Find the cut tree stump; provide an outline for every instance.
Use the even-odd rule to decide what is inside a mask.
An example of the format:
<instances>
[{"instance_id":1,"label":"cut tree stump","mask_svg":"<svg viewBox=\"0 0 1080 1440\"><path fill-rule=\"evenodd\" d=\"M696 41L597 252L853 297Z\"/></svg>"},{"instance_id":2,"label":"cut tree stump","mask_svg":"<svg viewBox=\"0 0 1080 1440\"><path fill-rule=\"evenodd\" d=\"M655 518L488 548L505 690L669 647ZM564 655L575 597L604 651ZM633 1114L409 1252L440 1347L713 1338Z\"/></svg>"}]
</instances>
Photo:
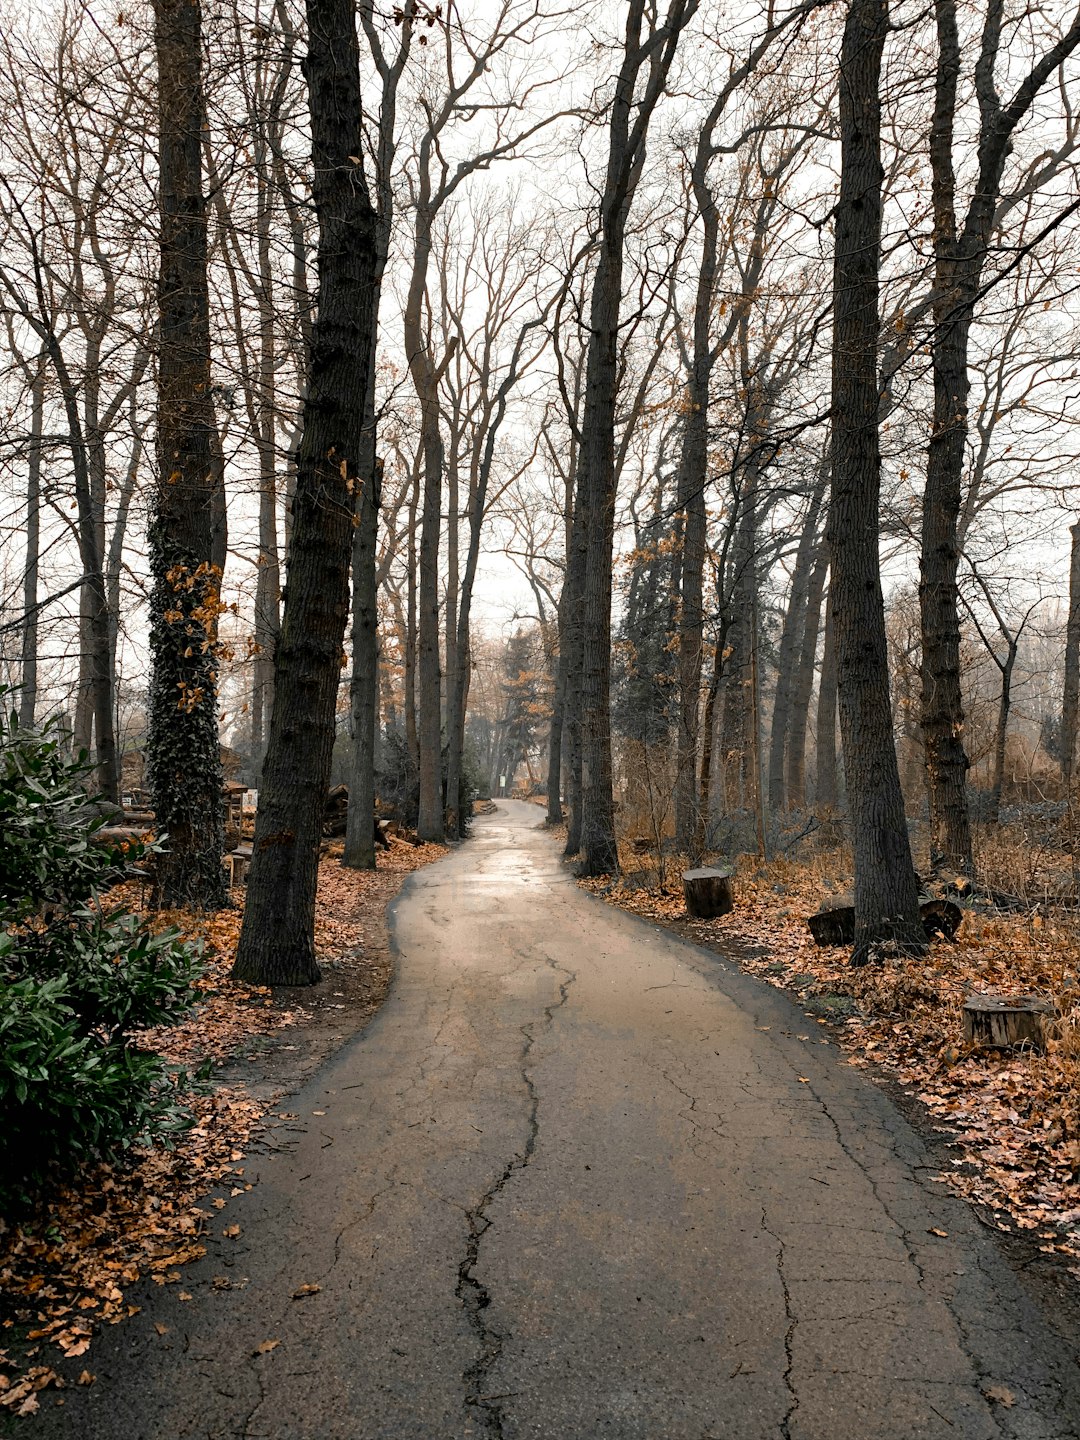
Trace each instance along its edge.
<instances>
[{"instance_id":1,"label":"cut tree stump","mask_svg":"<svg viewBox=\"0 0 1080 1440\"><path fill-rule=\"evenodd\" d=\"M853 944L855 936L855 910L850 900L846 899L841 902L820 910L817 914L808 917L807 924L816 943L822 946Z\"/></svg>"},{"instance_id":2,"label":"cut tree stump","mask_svg":"<svg viewBox=\"0 0 1080 1440\"><path fill-rule=\"evenodd\" d=\"M855 944L855 909L849 898L845 897L843 901L808 917L807 924L816 943L822 946ZM950 942L954 939L964 914L954 902L933 900L920 904L923 926L928 938L938 935Z\"/></svg>"},{"instance_id":3,"label":"cut tree stump","mask_svg":"<svg viewBox=\"0 0 1080 1440\"><path fill-rule=\"evenodd\" d=\"M964 1035L967 1042L979 1048L1009 1048L1025 1045L1041 1052L1045 1047L1047 1018L1053 1015L1054 1009L1050 1002L1033 996L1008 997L992 994L970 996L963 1004Z\"/></svg>"},{"instance_id":4,"label":"cut tree stump","mask_svg":"<svg viewBox=\"0 0 1080 1440\"><path fill-rule=\"evenodd\" d=\"M683 872L682 879L687 913L697 918L713 918L730 913L734 907L732 884L733 870L729 867L716 868L701 868Z\"/></svg>"}]
</instances>

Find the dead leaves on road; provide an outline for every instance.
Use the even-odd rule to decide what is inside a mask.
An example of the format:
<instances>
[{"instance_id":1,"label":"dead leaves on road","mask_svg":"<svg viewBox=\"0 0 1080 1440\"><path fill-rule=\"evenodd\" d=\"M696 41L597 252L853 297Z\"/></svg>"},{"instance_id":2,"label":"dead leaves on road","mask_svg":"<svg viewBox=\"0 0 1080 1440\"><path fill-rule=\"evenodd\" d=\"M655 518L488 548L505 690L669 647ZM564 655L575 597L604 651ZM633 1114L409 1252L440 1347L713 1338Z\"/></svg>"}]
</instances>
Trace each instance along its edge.
<instances>
[{"instance_id":1,"label":"dead leaves on road","mask_svg":"<svg viewBox=\"0 0 1080 1440\"><path fill-rule=\"evenodd\" d=\"M238 1084L186 1097L196 1121L172 1151L134 1152L128 1166L100 1166L50 1197L47 1211L22 1224L0 1220L0 1335L19 1338L21 1345L0 1351L0 1407L15 1414L33 1414L41 1391L64 1383L49 1366L35 1363L46 1345L70 1360L87 1353L95 1328L124 1320L138 1310L124 1296L143 1275L162 1285L179 1284L183 1266L203 1255L210 1217L250 1187L244 1162L247 1149L260 1135L265 1107ZM204 938L208 962L197 1012L181 1026L132 1037L189 1070L206 1059L219 1062L253 1040L314 1021L323 998L307 1009L295 1001L281 1007L269 989L238 985L229 980L242 916L238 909L208 916L166 911L152 917L155 925L177 924L186 934ZM359 982L343 988L357 1021L372 1010L385 991L390 966L385 954L385 909L408 873L445 855L443 846L399 846L380 856L378 872L345 871L332 856L320 868L315 937L320 958L335 967L335 977L347 966L362 976ZM112 893L117 900L136 908L139 888L130 885ZM211 1288L240 1288L226 1277L215 1277ZM237 1239L241 1228L234 1223L221 1233ZM296 1296L318 1293L316 1285L301 1287ZM191 1291L181 1291L178 1298L191 1301ZM370 985L362 977L369 970L375 978Z\"/></svg>"}]
</instances>

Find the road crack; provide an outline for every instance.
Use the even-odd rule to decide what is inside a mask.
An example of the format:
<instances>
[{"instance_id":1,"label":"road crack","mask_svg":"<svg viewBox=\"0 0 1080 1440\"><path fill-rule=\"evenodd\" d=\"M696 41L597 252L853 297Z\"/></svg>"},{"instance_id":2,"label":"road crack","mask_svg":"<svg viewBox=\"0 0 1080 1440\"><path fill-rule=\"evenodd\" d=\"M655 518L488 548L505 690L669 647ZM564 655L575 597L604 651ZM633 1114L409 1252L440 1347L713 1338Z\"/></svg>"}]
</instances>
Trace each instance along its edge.
<instances>
[{"instance_id":1,"label":"road crack","mask_svg":"<svg viewBox=\"0 0 1080 1440\"><path fill-rule=\"evenodd\" d=\"M785 1440L790 1440L792 1419L799 1407L799 1398L793 1381L794 1359L794 1336L798 1321L794 1311L785 1269L786 1250L784 1241L778 1233L770 1228L766 1208L762 1205L761 1216L762 1230L773 1239L777 1246L776 1266L783 1296L787 1325L784 1338L785 1368L782 1378L789 1397L788 1407L780 1423L779 1435Z\"/></svg>"},{"instance_id":2,"label":"road crack","mask_svg":"<svg viewBox=\"0 0 1080 1440\"><path fill-rule=\"evenodd\" d=\"M503 1435L502 1401L510 1397L510 1392L492 1393L487 1380L502 1353L506 1335L490 1324L487 1315L492 1296L476 1273L482 1239L494 1222L488 1213L489 1208L505 1188L514 1174L527 1168L536 1150L539 1134L539 1095L531 1073L530 1061L536 1041L535 1021L519 1027L523 1040L520 1056L520 1072L528 1103L525 1144L507 1163L497 1178L472 1209L466 1211L469 1234L465 1255L459 1265L455 1293L462 1304L478 1342L477 1359L464 1371L465 1402L482 1420L487 1434L500 1440ZM550 967L564 977L559 986L557 999L543 1009L543 1029L553 1026L555 1013L566 1004L570 988L578 976L549 960Z\"/></svg>"}]
</instances>

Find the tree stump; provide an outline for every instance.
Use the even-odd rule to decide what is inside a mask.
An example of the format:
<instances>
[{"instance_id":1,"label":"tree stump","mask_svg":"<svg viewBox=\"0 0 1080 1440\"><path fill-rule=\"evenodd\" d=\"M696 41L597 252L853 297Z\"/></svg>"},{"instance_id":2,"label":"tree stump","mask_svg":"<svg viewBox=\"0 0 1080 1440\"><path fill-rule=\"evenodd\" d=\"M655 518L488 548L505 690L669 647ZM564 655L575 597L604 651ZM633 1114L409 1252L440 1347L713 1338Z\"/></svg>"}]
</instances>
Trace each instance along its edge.
<instances>
[{"instance_id":1,"label":"tree stump","mask_svg":"<svg viewBox=\"0 0 1080 1440\"><path fill-rule=\"evenodd\" d=\"M808 926L817 944L822 946L855 944L855 909L848 896L843 900L808 917ZM938 935L949 941L953 940L962 920L963 913L954 902L934 900L919 905L923 926L928 938Z\"/></svg>"},{"instance_id":2,"label":"tree stump","mask_svg":"<svg viewBox=\"0 0 1080 1440\"><path fill-rule=\"evenodd\" d=\"M701 868L687 871L682 874L685 903L688 914L697 918L712 918L730 913L734 907L732 884L733 870L729 867L716 868Z\"/></svg>"},{"instance_id":3,"label":"tree stump","mask_svg":"<svg viewBox=\"0 0 1080 1440\"><path fill-rule=\"evenodd\" d=\"M1045 1047L1047 1018L1054 1013L1052 1003L1034 996L1008 997L992 994L970 996L963 1004L964 1037L969 1044L982 1048L1009 1048L1025 1045L1041 1052Z\"/></svg>"},{"instance_id":4,"label":"tree stump","mask_svg":"<svg viewBox=\"0 0 1080 1440\"><path fill-rule=\"evenodd\" d=\"M853 904L847 898L822 910L809 917L807 923L814 940L819 946L849 945L854 943L855 933L855 912Z\"/></svg>"}]
</instances>

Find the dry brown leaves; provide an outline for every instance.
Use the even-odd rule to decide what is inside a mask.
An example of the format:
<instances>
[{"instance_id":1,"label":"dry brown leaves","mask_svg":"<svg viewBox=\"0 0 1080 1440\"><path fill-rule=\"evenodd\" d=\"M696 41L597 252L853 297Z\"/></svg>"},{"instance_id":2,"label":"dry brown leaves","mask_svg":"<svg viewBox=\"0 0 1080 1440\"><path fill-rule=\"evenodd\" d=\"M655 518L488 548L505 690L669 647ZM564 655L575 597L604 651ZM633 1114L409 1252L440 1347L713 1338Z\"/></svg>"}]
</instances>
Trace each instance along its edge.
<instances>
[{"instance_id":1,"label":"dry brown leaves","mask_svg":"<svg viewBox=\"0 0 1080 1440\"><path fill-rule=\"evenodd\" d=\"M1069 917L981 914L968 909L955 945L936 941L925 957L852 970L846 948L817 947L805 924L824 899L821 867L778 862L762 870L744 868L738 877L736 911L710 922L687 919L680 886L660 892L594 880L579 881L583 887L626 909L678 927L698 943L716 948L768 983L793 992L810 1007L829 1013L837 997L849 997L849 1017L838 1016L840 1041L853 1065L883 1071L921 1102L951 1139L956 1155L945 1178L955 1191L989 1210L1000 1229L1029 1231L1044 1252L1080 1259L1080 926ZM1046 1053L972 1052L963 1042L961 1006L972 991L1041 996L1054 1002L1059 1015Z\"/></svg>"},{"instance_id":2,"label":"dry brown leaves","mask_svg":"<svg viewBox=\"0 0 1080 1440\"><path fill-rule=\"evenodd\" d=\"M264 1107L240 1086L218 1086L210 1093L185 1097L196 1121L172 1150L134 1151L127 1164L103 1165L79 1177L78 1184L51 1196L47 1212L21 1224L0 1222L0 1294L3 1300L2 1330L28 1343L0 1351L0 1407L19 1416L34 1413L42 1390L63 1387L65 1381L41 1361L52 1346L68 1359L84 1356L97 1326L116 1323L137 1311L124 1294L143 1275L164 1286L180 1283L184 1264L202 1256L208 1220L228 1202L220 1196L207 1203L206 1192L219 1187L233 1197L248 1189L244 1153L261 1132ZM180 1066L193 1067L205 1060L220 1061L254 1036L271 1034L310 1018L309 1011L279 1007L269 989L235 984L229 978L242 917L240 909L209 916L167 911L147 918L157 927L172 925L205 942L207 965L197 1011L182 1025L133 1037ZM363 965L366 949L381 951L385 909L408 873L445 855L443 846L394 844L373 873L343 870L331 852L320 867L315 941L321 958L341 964ZM110 897L137 910L137 887L123 886ZM93 1375L85 1370L79 1384L93 1383Z\"/></svg>"}]
</instances>

